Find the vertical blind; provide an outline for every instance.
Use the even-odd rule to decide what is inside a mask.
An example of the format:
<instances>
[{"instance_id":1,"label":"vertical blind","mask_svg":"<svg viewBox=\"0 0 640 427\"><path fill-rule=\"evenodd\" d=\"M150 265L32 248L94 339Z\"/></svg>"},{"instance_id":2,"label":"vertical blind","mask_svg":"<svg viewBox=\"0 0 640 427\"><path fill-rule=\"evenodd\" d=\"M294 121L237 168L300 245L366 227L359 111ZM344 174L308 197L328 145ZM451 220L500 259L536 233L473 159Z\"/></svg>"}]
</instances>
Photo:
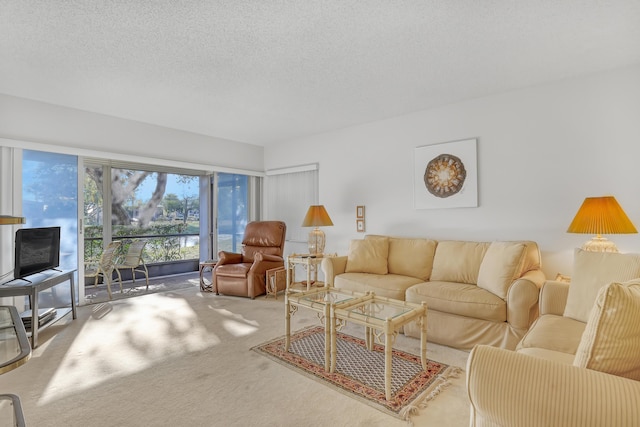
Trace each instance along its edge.
<instances>
[{"instance_id":1,"label":"vertical blind","mask_svg":"<svg viewBox=\"0 0 640 427\"><path fill-rule=\"evenodd\" d=\"M266 219L285 221L287 228L287 240L297 242L306 242L309 230L301 226L303 220L309 206L317 204L319 199L318 180L318 165L306 165L298 167L267 171L266 184Z\"/></svg>"}]
</instances>

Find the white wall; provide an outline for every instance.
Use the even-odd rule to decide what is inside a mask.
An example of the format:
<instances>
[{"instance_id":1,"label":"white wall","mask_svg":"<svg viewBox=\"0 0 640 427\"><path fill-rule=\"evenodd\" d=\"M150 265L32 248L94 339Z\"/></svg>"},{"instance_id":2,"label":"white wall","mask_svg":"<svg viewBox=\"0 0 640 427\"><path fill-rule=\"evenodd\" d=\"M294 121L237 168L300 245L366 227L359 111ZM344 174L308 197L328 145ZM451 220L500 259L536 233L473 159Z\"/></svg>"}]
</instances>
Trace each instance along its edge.
<instances>
[{"instance_id":1,"label":"white wall","mask_svg":"<svg viewBox=\"0 0 640 427\"><path fill-rule=\"evenodd\" d=\"M566 229L585 197L607 195L615 196L636 226L640 228L640 187L635 173L640 157L640 63L638 66L487 97L267 147L265 151L265 170L315 162L320 164L320 203L325 204L335 226L323 228L327 235L327 252L346 253L350 239L363 237L355 229L355 205L366 205L366 233L485 241L530 239L538 242L542 251L543 269L549 278L558 273L571 274L573 248L581 246L591 236L566 233ZM413 205L413 156L415 147L469 138L478 138L478 207L434 210L414 210ZM609 236L623 252L640 252L640 234Z\"/></svg>"},{"instance_id":2,"label":"white wall","mask_svg":"<svg viewBox=\"0 0 640 427\"><path fill-rule=\"evenodd\" d=\"M263 171L263 147L221 139L163 127L39 102L0 94L0 138L57 145L136 156L142 156L174 161L187 162L256 171Z\"/></svg>"}]
</instances>

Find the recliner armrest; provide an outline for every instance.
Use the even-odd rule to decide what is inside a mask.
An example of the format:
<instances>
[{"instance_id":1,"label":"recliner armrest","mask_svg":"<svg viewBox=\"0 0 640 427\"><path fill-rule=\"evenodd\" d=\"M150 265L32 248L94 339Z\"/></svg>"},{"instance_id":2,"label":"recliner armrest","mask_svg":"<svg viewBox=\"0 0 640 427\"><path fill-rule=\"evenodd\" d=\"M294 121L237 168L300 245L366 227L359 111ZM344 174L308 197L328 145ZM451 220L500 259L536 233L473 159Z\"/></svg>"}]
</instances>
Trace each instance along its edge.
<instances>
[{"instance_id":1,"label":"recliner armrest","mask_svg":"<svg viewBox=\"0 0 640 427\"><path fill-rule=\"evenodd\" d=\"M284 262L284 258L280 256L271 254L257 253L254 256L254 263L257 262L261 262L265 261L272 262L279 262L283 263Z\"/></svg>"},{"instance_id":2,"label":"recliner armrest","mask_svg":"<svg viewBox=\"0 0 640 427\"><path fill-rule=\"evenodd\" d=\"M466 385L471 407L471 426L510 426L533 427L541 426L558 427L589 427L606 426L630 427L640 425L640 382L592 370L577 367L490 346L478 345L471 352L467 361Z\"/></svg>"},{"instance_id":3,"label":"recliner armrest","mask_svg":"<svg viewBox=\"0 0 640 427\"><path fill-rule=\"evenodd\" d=\"M234 264L241 263L242 261L242 254L229 252L225 251L219 251L218 254L218 260L217 264L219 265L230 264Z\"/></svg>"}]
</instances>

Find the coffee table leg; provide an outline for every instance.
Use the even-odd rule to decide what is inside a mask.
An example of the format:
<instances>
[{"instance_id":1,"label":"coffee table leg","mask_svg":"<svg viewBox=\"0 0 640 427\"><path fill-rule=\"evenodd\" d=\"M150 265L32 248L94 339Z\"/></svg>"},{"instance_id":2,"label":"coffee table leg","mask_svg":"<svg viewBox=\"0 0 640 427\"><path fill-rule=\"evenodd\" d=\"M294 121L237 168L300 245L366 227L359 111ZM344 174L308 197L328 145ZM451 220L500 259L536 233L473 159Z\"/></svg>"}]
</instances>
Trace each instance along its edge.
<instances>
[{"instance_id":1,"label":"coffee table leg","mask_svg":"<svg viewBox=\"0 0 640 427\"><path fill-rule=\"evenodd\" d=\"M389 330L388 322L385 326L385 396L387 401L391 400L391 386L392 364L392 349L393 345L392 338L392 331Z\"/></svg>"},{"instance_id":2,"label":"coffee table leg","mask_svg":"<svg viewBox=\"0 0 640 427\"><path fill-rule=\"evenodd\" d=\"M290 304L288 299L286 295L285 296L285 305L284 303L285 311L285 351L288 351L290 346L290 315L291 317L290 310Z\"/></svg>"},{"instance_id":3,"label":"coffee table leg","mask_svg":"<svg viewBox=\"0 0 640 427\"><path fill-rule=\"evenodd\" d=\"M325 372L330 372L330 365L331 333L331 306L327 303L324 308L325 324L325 343L324 341L325 349Z\"/></svg>"},{"instance_id":4,"label":"coffee table leg","mask_svg":"<svg viewBox=\"0 0 640 427\"><path fill-rule=\"evenodd\" d=\"M423 370L427 371L427 360L426 356L427 348L427 322L426 311L420 319L421 331L421 362Z\"/></svg>"},{"instance_id":5,"label":"coffee table leg","mask_svg":"<svg viewBox=\"0 0 640 427\"><path fill-rule=\"evenodd\" d=\"M330 352L331 356L330 373L334 373L336 368L337 350L337 341L336 337L337 321L334 314L330 319L330 332L331 338Z\"/></svg>"}]
</instances>

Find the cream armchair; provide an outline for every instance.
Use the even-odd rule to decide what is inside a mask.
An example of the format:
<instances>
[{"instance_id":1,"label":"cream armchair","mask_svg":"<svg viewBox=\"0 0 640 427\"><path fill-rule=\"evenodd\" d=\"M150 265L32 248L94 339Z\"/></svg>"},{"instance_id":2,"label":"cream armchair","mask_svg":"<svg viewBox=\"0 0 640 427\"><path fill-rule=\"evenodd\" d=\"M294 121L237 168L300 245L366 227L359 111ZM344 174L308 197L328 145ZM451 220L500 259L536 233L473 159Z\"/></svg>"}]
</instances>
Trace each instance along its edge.
<instances>
[{"instance_id":1,"label":"cream armchair","mask_svg":"<svg viewBox=\"0 0 640 427\"><path fill-rule=\"evenodd\" d=\"M610 426L623 427L640 426L640 278L640 254L595 254L577 250L574 259L574 270L571 284L549 281L544 284L540 298L540 316L518 345L515 352L479 345L472 350L467 363L467 389L471 407L470 426L534 426L569 427Z\"/></svg>"},{"instance_id":2,"label":"cream armchair","mask_svg":"<svg viewBox=\"0 0 640 427\"><path fill-rule=\"evenodd\" d=\"M640 427L640 382L613 375L507 350L486 346L478 346L473 349L467 361L466 376L468 394L471 404L470 427L542 427L602 427L606 426L627 427Z\"/></svg>"}]
</instances>

